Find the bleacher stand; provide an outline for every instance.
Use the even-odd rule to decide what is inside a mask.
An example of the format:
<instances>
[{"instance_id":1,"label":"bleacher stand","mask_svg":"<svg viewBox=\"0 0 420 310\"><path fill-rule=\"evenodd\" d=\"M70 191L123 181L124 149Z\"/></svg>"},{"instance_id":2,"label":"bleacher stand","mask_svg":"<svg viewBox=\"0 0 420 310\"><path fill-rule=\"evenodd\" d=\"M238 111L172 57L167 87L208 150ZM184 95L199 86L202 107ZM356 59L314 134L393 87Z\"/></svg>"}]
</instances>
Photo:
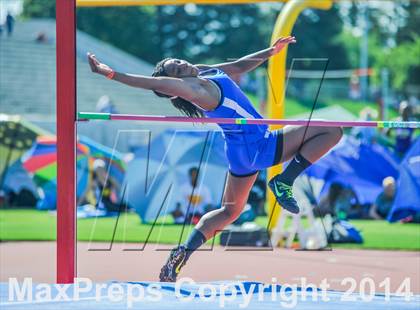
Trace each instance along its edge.
<instances>
[{"instance_id":1,"label":"bleacher stand","mask_svg":"<svg viewBox=\"0 0 420 310\"><path fill-rule=\"evenodd\" d=\"M56 90L55 20L49 19L34 19L25 21L16 21L13 37L0 36L0 104L2 113L21 115L49 131L55 132ZM116 70L139 74L148 75L152 73L154 65L145 62L121 50L80 31L77 31L77 103L78 111L94 111L99 98L105 95L111 97L118 113L179 115L178 111L166 100L157 97L151 92L108 81L102 77L91 73L86 58L87 51L92 51L103 61L111 66ZM144 128L138 124L116 123L79 125L78 132L86 135L105 145L113 146L116 134L120 128ZM119 145L120 151L126 151L128 147L123 140Z\"/></svg>"}]
</instances>

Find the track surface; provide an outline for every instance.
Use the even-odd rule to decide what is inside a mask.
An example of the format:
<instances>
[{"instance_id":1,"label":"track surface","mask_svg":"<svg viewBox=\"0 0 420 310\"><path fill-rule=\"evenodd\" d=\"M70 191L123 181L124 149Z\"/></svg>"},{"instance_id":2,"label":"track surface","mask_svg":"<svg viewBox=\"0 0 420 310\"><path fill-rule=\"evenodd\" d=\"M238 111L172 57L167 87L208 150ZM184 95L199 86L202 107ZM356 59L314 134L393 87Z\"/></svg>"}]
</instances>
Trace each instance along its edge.
<instances>
[{"instance_id":1,"label":"track surface","mask_svg":"<svg viewBox=\"0 0 420 310\"><path fill-rule=\"evenodd\" d=\"M346 291L350 285L341 283L344 278L353 277L358 284L365 277L373 278L376 293L383 293L385 289L378 286L386 277L390 278L391 292L395 292L405 278L410 278L411 291L416 294L420 293L420 252L333 249L333 251L315 252L304 252L287 249L262 250L258 248L239 251L216 246L213 250L201 251L194 254L182 271L181 277L188 277L198 282L239 280L237 281L256 281L266 283L274 283L283 284L287 283L301 285L304 276L308 283L313 283L318 286L322 280L326 279L332 290ZM161 249L171 249L169 245L147 245L141 252L142 244L114 244L111 250L98 251L98 249L108 249L110 244L102 243L93 244L78 242L78 276L88 278L95 282L120 281L156 281L159 271L169 252ZM55 242L2 242L0 246L0 282L7 282L9 277L16 277L21 280L25 277L32 277L34 282L55 283ZM89 246L96 251L89 251Z\"/></svg>"}]
</instances>

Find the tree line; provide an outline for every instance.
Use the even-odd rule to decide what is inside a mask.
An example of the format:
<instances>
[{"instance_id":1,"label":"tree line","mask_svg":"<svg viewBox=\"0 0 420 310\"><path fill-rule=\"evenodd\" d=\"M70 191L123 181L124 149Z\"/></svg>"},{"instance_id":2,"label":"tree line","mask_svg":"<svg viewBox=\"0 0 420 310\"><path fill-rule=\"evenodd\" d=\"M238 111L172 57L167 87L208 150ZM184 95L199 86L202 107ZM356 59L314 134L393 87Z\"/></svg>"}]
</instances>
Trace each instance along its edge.
<instances>
[{"instance_id":1,"label":"tree line","mask_svg":"<svg viewBox=\"0 0 420 310\"><path fill-rule=\"evenodd\" d=\"M124 50L150 63L155 63L165 57L174 57L186 59L193 63L215 63L237 58L252 52L268 47L275 21L282 7L282 4L204 5L189 4L182 6L155 6L92 8L77 8L77 27L84 32ZM395 89L404 91L406 84L420 85L420 38L418 30L420 26L420 4L415 1L401 1L386 8L380 7L369 8L369 64L380 72L381 68L386 66L390 70L392 84ZM357 68L359 63L360 38L352 34L360 22L360 11L364 1L349 1L346 8L341 4L336 4L329 11L313 10L306 10L298 19L292 31L299 43L289 48L288 63L294 58L329 58L329 69L342 69ZM41 17L55 18L55 0L24 0L23 18ZM319 69L314 61L301 64L299 69ZM384 26L388 17L388 27Z\"/></svg>"}]
</instances>

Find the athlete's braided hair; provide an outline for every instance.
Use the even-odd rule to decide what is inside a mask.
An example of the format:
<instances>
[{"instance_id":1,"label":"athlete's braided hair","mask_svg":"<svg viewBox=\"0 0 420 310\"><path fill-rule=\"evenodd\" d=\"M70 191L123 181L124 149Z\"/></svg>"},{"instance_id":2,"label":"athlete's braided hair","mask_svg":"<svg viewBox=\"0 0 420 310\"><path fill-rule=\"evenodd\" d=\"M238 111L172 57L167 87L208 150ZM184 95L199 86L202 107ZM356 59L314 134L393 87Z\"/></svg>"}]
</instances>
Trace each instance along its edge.
<instances>
[{"instance_id":1,"label":"athlete's braided hair","mask_svg":"<svg viewBox=\"0 0 420 310\"><path fill-rule=\"evenodd\" d=\"M170 100L173 106L184 114L189 117L203 117L203 112L190 102L180 97L175 98ZM164 63L172 58L165 58L156 64L154 71L152 75L153 77L164 76L168 76L164 69ZM171 98L171 96L152 90L157 96L162 97Z\"/></svg>"}]
</instances>

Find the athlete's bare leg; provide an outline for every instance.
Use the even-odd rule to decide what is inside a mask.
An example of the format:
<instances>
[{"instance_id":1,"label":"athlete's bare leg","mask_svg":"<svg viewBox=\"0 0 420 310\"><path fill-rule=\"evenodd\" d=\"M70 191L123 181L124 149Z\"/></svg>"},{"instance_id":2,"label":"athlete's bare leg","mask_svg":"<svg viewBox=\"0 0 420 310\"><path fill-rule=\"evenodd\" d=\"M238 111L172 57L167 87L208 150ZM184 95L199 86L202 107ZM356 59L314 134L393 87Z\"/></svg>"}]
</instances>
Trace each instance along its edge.
<instances>
[{"instance_id":1,"label":"athlete's bare leg","mask_svg":"<svg viewBox=\"0 0 420 310\"><path fill-rule=\"evenodd\" d=\"M239 217L247 201L251 189L257 177L257 174L246 177L235 177L229 173L226 186L224 192L222 207L219 209L214 210L204 215L196 226L195 228L199 230L206 238L207 240L213 237L218 232L224 229L224 227L233 222Z\"/></svg>"},{"instance_id":2,"label":"athlete's bare leg","mask_svg":"<svg viewBox=\"0 0 420 310\"><path fill-rule=\"evenodd\" d=\"M336 127L317 127L295 126L285 126L283 132L283 150L281 162L289 161L298 152L309 161L313 163L317 161L320 158L339 142L343 134L342 128Z\"/></svg>"},{"instance_id":3,"label":"athlete's bare leg","mask_svg":"<svg viewBox=\"0 0 420 310\"><path fill-rule=\"evenodd\" d=\"M236 177L229 174L224 192L222 208L209 212L202 217L199 222L191 233L188 240L185 244L173 249L166 263L162 268L159 276L160 281L171 282L175 281L179 272L181 267L185 264L191 254L197 249L206 241L225 228L229 224L236 220L242 211L247 201L251 189L257 177L257 174L246 177Z\"/></svg>"},{"instance_id":4,"label":"athlete's bare leg","mask_svg":"<svg viewBox=\"0 0 420 310\"><path fill-rule=\"evenodd\" d=\"M247 177L236 177L229 174L226 187L224 193L222 208L210 212L204 215L195 227L208 239L212 237L226 226L236 220L242 211L246 203L251 189L256 179L257 174ZM289 160L299 151L309 162L314 162L331 149L340 139L343 131L339 128L321 127L308 127L305 135L305 127L301 126L286 126L284 130L282 162Z\"/></svg>"}]
</instances>

